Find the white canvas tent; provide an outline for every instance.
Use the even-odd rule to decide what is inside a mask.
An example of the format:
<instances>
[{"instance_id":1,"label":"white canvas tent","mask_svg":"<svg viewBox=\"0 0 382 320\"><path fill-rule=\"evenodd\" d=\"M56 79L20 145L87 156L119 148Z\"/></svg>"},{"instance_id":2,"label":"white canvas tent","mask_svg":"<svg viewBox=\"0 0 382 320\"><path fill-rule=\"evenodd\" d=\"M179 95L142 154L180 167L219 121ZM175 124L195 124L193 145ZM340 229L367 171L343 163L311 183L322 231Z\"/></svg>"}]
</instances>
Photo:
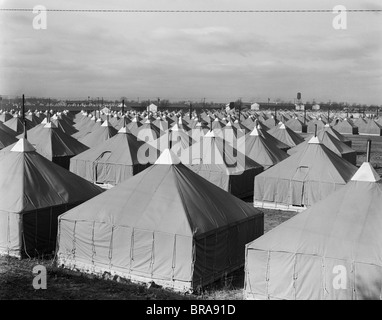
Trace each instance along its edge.
<instances>
[{"instance_id":1,"label":"white canvas tent","mask_svg":"<svg viewBox=\"0 0 382 320\"><path fill-rule=\"evenodd\" d=\"M183 291L192 290L205 285L242 266L244 262L244 245L263 234L263 214L253 207L215 186L191 171L183 165L174 153L166 149L154 165L125 181L101 195L61 215L59 221L57 261L58 265L101 275L105 272L135 281L148 282L153 281L157 284Z\"/></svg>"},{"instance_id":2,"label":"white canvas tent","mask_svg":"<svg viewBox=\"0 0 382 320\"><path fill-rule=\"evenodd\" d=\"M245 286L244 293L246 299L338 300L363 299L381 300L382 282L382 180L369 163L364 163L348 184L325 199L317 203L309 209L297 215L246 246Z\"/></svg>"}]
</instances>

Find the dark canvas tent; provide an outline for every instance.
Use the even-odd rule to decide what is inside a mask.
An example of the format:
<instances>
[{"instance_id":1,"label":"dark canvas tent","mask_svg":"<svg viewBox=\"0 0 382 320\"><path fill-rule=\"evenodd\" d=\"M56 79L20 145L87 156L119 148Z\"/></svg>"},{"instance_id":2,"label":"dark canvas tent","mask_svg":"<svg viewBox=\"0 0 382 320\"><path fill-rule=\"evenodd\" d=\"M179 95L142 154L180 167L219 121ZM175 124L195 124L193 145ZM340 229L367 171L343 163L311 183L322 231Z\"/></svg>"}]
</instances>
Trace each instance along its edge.
<instances>
[{"instance_id":1,"label":"dark canvas tent","mask_svg":"<svg viewBox=\"0 0 382 320\"><path fill-rule=\"evenodd\" d=\"M277 208L287 210L299 211L310 206L344 186L351 178L357 170L355 166L340 157L330 150L319 141L317 137L313 137L306 146L306 147L276 165L256 176L255 180L254 197L254 206L261 207Z\"/></svg>"},{"instance_id":2,"label":"dark canvas tent","mask_svg":"<svg viewBox=\"0 0 382 320\"><path fill-rule=\"evenodd\" d=\"M280 225L246 246L245 284L244 293L245 298L250 299L346 300L355 299L380 300L382 283L382 181L369 163L364 163L348 184L315 205Z\"/></svg>"},{"instance_id":3,"label":"dark canvas tent","mask_svg":"<svg viewBox=\"0 0 382 320\"><path fill-rule=\"evenodd\" d=\"M57 219L58 215L79 204L101 193L102 189L60 167L38 154L30 143L22 137L10 151L0 156L0 253L21 257L25 255L34 255L54 250L57 231Z\"/></svg>"},{"instance_id":4,"label":"dark canvas tent","mask_svg":"<svg viewBox=\"0 0 382 320\"><path fill-rule=\"evenodd\" d=\"M72 158L70 162L70 171L78 175L91 182L96 183L114 186L147 168L152 163L154 163L158 156L158 151L138 139L122 127L116 135L100 144ZM143 161L144 155L148 152L147 157L153 156L149 162ZM140 159L139 152L144 153Z\"/></svg>"},{"instance_id":5,"label":"dark canvas tent","mask_svg":"<svg viewBox=\"0 0 382 320\"><path fill-rule=\"evenodd\" d=\"M183 291L192 290L205 285L242 266L244 262L244 245L263 234L263 214L244 202L215 186L199 176L180 163L178 158L168 149L162 153L156 164L97 197L65 213L59 217L57 264L61 266L99 274L106 272L136 281L149 282L153 281L157 284Z\"/></svg>"}]
</instances>

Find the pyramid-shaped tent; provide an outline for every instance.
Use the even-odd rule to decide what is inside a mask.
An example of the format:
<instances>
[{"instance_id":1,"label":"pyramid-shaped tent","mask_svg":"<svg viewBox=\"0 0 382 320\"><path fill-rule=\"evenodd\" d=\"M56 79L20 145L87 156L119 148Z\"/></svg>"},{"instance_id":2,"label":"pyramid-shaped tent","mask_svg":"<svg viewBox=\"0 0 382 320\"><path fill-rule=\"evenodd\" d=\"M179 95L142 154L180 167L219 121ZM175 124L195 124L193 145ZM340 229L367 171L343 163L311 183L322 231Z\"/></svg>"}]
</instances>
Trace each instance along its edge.
<instances>
[{"instance_id":1,"label":"pyramid-shaped tent","mask_svg":"<svg viewBox=\"0 0 382 320\"><path fill-rule=\"evenodd\" d=\"M350 120L346 118L344 120L340 120L333 126L335 130L342 134L354 135L358 134L358 127Z\"/></svg>"},{"instance_id":2,"label":"pyramid-shaped tent","mask_svg":"<svg viewBox=\"0 0 382 320\"><path fill-rule=\"evenodd\" d=\"M78 175L91 182L106 185L110 185L114 186L123 181L140 172L155 162L158 156L158 151L154 148L139 140L124 127L120 129L116 135L109 139L72 158L70 162L70 171Z\"/></svg>"},{"instance_id":3,"label":"pyramid-shaped tent","mask_svg":"<svg viewBox=\"0 0 382 320\"><path fill-rule=\"evenodd\" d=\"M287 145L292 148L293 147L303 142L304 141L303 137L296 133L291 129L287 127L284 123L282 123L278 125L269 130L268 133L272 135L275 138L279 140Z\"/></svg>"},{"instance_id":4,"label":"pyramid-shaped tent","mask_svg":"<svg viewBox=\"0 0 382 320\"><path fill-rule=\"evenodd\" d=\"M24 124L22 120L22 118L17 115L14 116L14 117L3 123L6 125L6 126L19 134L23 132L24 130ZM30 120L26 119L25 118L26 128L28 130L34 127L34 126Z\"/></svg>"},{"instance_id":5,"label":"pyramid-shaped tent","mask_svg":"<svg viewBox=\"0 0 382 320\"><path fill-rule=\"evenodd\" d=\"M194 173L182 164L174 153L166 149L159 158L156 164L97 197L59 216L58 249L58 264L68 268L74 268L101 274L106 271L132 280L148 282L153 281L158 284L178 290L192 290L216 280L224 274L240 267L244 261L244 247L249 238L255 239L263 233L263 215L246 203L220 189Z\"/></svg>"},{"instance_id":6,"label":"pyramid-shaped tent","mask_svg":"<svg viewBox=\"0 0 382 320\"><path fill-rule=\"evenodd\" d=\"M310 208L280 225L246 246L246 276L244 294L247 299L337 300L366 299L380 300L382 283L382 240L380 231L382 227L382 181L369 163L364 163L349 182L342 188Z\"/></svg>"},{"instance_id":7,"label":"pyramid-shaped tent","mask_svg":"<svg viewBox=\"0 0 382 320\"><path fill-rule=\"evenodd\" d=\"M364 123L357 125L358 127L358 133L361 135L366 135L381 136L382 134L382 126L379 124L373 119L366 119Z\"/></svg>"},{"instance_id":8,"label":"pyramid-shaped tent","mask_svg":"<svg viewBox=\"0 0 382 320\"><path fill-rule=\"evenodd\" d=\"M53 122L49 122L46 124L40 124L27 131L27 137L29 142L33 145L37 152L49 160L68 170L69 170L70 159L74 156L79 154L85 151L89 148L74 138L56 127ZM22 139L23 135L22 134L17 137Z\"/></svg>"},{"instance_id":9,"label":"pyramid-shaped tent","mask_svg":"<svg viewBox=\"0 0 382 320\"><path fill-rule=\"evenodd\" d=\"M321 143L317 137L313 137L306 146L306 147L264 172L256 176L254 192L254 206L261 207L277 208L287 210L300 211L322 199L344 186L351 178L357 170L355 166L340 157Z\"/></svg>"},{"instance_id":10,"label":"pyramid-shaped tent","mask_svg":"<svg viewBox=\"0 0 382 320\"><path fill-rule=\"evenodd\" d=\"M292 130L297 133L307 133L307 130L308 126L301 121L296 117L289 120L285 123L286 126Z\"/></svg>"},{"instance_id":11,"label":"pyramid-shaped tent","mask_svg":"<svg viewBox=\"0 0 382 320\"><path fill-rule=\"evenodd\" d=\"M323 130L317 133L318 140L336 154L356 166L357 158L357 152L336 138L326 130ZM309 141L312 137L310 139L294 147L287 151L288 154L291 155L298 152L304 148L305 148Z\"/></svg>"},{"instance_id":12,"label":"pyramid-shaped tent","mask_svg":"<svg viewBox=\"0 0 382 320\"><path fill-rule=\"evenodd\" d=\"M12 134L10 134L6 131L2 130L1 126L0 129L0 150L2 150L4 148L17 142L17 138Z\"/></svg>"},{"instance_id":13,"label":"pyramid-shaped tent","mask_svg":"<svg viewBox=\"0 0 382 320\"><path fill-rule=\"evenodd\" d=\"M265 139L259 132L255 127L250 134L246 135L245 140L240 140L242 145L244 142L246 146L240 146L237 148L242 149L244 148L246 156L263 166L265 170L287 158L289 155L285 152L278 148L270 141Z\"/></svg>"},{"instance_id":14,"label":"pyramid-shaped tent","mask_svg":"<svg viewBox=\"0 0 382 320\"><path fill-rule=\"evenodd\" d=\"M102 189L75 175L48 160L36 152L32 145L22 137L13 147L10 151L0 157L0 252L6 254L17 256L32 255L54 251L58 215L75 206L101 193Z\"/></svg>"},{"instance_id":15,"label":"pyramid-shaped tent","mask_svg":"<svg viewBox=\"0 0 382 320\"><path fill-rule=\"evenodd\" d=\"M201 141L195 143L188 148L183 150L180 158L183 164L187 165L189 168L211 182L225 190L230 192L234 195L241 198L249 196L253 194L253 182L256 175L262 172L264 168L259 164L245 155L245 150L239 150L226 141L215 135L215 131L211 130L203 137ZM241 139L245 140L245 135ZM238 146L241 145L238 141Z\"/></svg>"},{"instance_id":16,"label":"pyramid-shaped tent","mask_svg":"<svg viewBox=\"0 0 382 320\"><path fill-rule=\"evenodd\" d=\"M91 132L86 135L83 137L78 139L78 141L87 146L91 148L109 139L115 135L116 135L118 131L112 126L108 120L105 120L101 125L95 128L93 127Z\"/></svg>"}]
</instances>

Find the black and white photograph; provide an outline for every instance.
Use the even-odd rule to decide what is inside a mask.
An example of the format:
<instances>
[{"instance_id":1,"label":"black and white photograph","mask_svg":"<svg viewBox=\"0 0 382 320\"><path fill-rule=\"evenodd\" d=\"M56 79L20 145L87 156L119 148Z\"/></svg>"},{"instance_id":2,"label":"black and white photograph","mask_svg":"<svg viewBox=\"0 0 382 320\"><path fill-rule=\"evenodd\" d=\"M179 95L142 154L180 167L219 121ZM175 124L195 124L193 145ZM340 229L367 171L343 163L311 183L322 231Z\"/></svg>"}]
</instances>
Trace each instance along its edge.
<instances>
[{"instance_id":1,"label":"black and white photograph","mask_svg":"<svg viewBox=\"0 0 382 320\"><path fill-rule=\"evenodd\" d=\"M208 316L240 318L260 300L380 300L382 295L382 4L380 0L283 0L106 0L0 0L0 300L134 300L138 318L204 318Z\"/></svg>"}]
</instances>

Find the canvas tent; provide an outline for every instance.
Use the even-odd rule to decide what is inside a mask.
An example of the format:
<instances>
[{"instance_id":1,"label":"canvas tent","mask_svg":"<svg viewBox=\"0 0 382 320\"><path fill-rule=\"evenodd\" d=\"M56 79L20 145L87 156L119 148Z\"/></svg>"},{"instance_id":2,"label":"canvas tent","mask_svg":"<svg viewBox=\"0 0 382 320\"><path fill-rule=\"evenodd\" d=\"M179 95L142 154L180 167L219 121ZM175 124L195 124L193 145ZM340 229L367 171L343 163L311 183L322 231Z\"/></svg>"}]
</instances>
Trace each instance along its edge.
<instances>
[{"instance_id":1,"label":"canvas tent","mask_svg":"<svg viewBox=\"0 0 382 320\"><path fill-rule=\"evenodd\" d=\"M46 252L50 253L54 250L57 231L57 219L58 215L75 206L101 193L102 189L73 174L39 155L28 141L22 137L9 152L0 156L0 253L20 257L39 254Z\"/></svg>"},{"instance_id":2,"label":"canvas tent","mask_svg":"<svg viewBox=\"0 0 382 320\"><path fill-rule=\"evenodd\" d=\"M328 148L339 156L348 161L354 165L356 165L357 159L357 152L336 138L331 134L327 131L324 130L317 133L317 136L320 142ZM294 147L287 151L288 154L291 155L305 148L309 141L310 140L306 140L306 141Z\"/></svg>"},{"instance_id":3,"label":"canvas tent","mask_svg":"<svg viewBox=\"0 0 382 320\"><path fill-rule=\"evenodd\" d=\"M307 133L307 128L309 127L297 118L293 118L289 120L285 123L286 126L292 130L297 133Z\"/></svg>"},{"instance_id":4,"label":"canvas tent","mask_svg":"<svg viewBox=\"0 0 382 320\"><path fill-rule=\"evenodd\" d=\"M246 144L243 146L239 144L238 149L245 150L246 156L263 166L265 170L287 158L289 155L283 151L279 149L270 141L265 139L259 132L255 127L252 132L246 136L244 140L239 140L241 144Z\"/></svg>"},{"instance_id":5,"label":"canvas tent","mask_svg":"<svg viewBox=\"0 0 382 320\"><path fill-rule=\"evenodd\" d=\"M277 208L281 210L285 210L300 211L322 199L344 186L351 178L357 170L355 166L340 157L321 143L317 137L313 137L303 149L262 173L256 176L254 191L254 205L258 207Z\"/></svg>"},{"instance_id":6,"label":"canvas tent","mask_svg":"<svg viewBox=\"0 0 382 320\"><path fill-rule=\"evenodd\" d=\"M326 124L323 130L327 131L329 133L335 137L337 139L351 148L352 146L352 141L348 139L331 126L332 125Z\"/></svg>"},{"instance_id":7,"label":"canvas tent","mask_svg":"<svg viewBox=\"0 0 382 320\"><path fill-rule=\"evenodd\" d=\"M371 300L380 300L382 283L382 241L381 237L382 221L381 217L382 207L382 180L369 163L364 163L346 186L337 191L308 209L280 225L246 246L245 282L244 295L245 299L282 299L305 300L356 300L360 299Z\"/></svg>"},{"instance_id":8,"label":"canvas tent","mask_svg":"<svg viewBox=\"0 0 382 320\"><path fill-rule=\"evenodd\" d=\"M115 135L116 135L118 131L112 126L108 120L105 120L101 125L97 127L93 127L92 131L83 137L78 139L78 141L90 148L91 148L109 139Z\"/></svg>"},{"instance_id":9,"label":"canvas tent","mask_svg":"<svg viewBox=\"0 0 382 320\"><path fill-rule=\"evenodd\" d=\"M14 117L3 123L6 125L6 126L19 134L23 132L24 130L24 124L22 120L22 118L17 115L14 116ZM25 118L26 128L28 130L34 127L34 126L30 120L26 119Z\"/></svg>"},{"instance_id":10,"label":"canvas tent","mask_svg":"<svg viewBox=\"0 0 382 320\"><path fill-rule=\"evenodd\" d=\"M358 125L358 131L359 135L366 135L381 136L382 134L382 126L377 123L374 119L367 119L364 121L365 122Z\"/></svg>"},{"instance_id":11,"label":"canvas tent","mask_svg":"<svg viewBox=\"0 0 382 320\"><path fill-rule=\"evenodd\" d=\"M143 142L138 140L125 127L120 129L116 135L100 144L72 158L70 162L70 171L78 175L91 182L106 185L114 186L123 181L140 172L155 162L158 156L158 151ZM144 161L147 153L147 157L153 157L148 161ZM140 158L139 153L143 153Z\"/></svg>"},{"instance_id":12,"label":"canvas tent","mask_svg":"<svg viewBox=\"0 0 382 320\"><path fill-rule=\"evenodd\" d=\"M258 133L266 140L273 144L274 145L281 150L286 152L286 151L290 149L290 146L283 142L279 140L272 135L267 132L265 128L264 130L260 124L256 127Z\"/></svg>"},{"instance_id":13,"label":"canvas tent","mask_svg":"<svg viewBox=\"0 0 382 320\"><path fill-rule=\"evenodd\" d=\"M184 164L204 178L223 189L240 198L246 197L253 194L253 183L255 176L262 172L264 168L253 160L248 157L242 152L221 138L216 136L212 129L198 142L188 148L183 150L180 158Z\"/></svg>"},{"instance_id":14,"label":"canvas tent","mask_svg":"<svg viewBox=\"0 0 382 320\"><path fill-rule=\"evenodd\" d=\"M333 126L335 130L342 134L354 135L358 134L358 127L350 120L346 118L344 120L340 120Z\"/></svg>"},{"instance_id":15,"label":"canvas tent","mask_svg":"<svg viewBox=\"0 0 382 320\"><path fill-rule=\"evenodd\" d=\"M321 118L319 119L317 119L309 121L307 125L307 132L310 133L315 133L317 128L317 132L319 130L323 130L326 124Z\"/></svg>"},{"instance_id":16,"label":"canvas tent","mask_svg":"<svg viewBox=\"0 0 382 320\"><path fill-rule=\"evenodd\" d=\"M66 134L55 126L51 121L46 124L40 124L27 131L27 136L28 140L33 146L37 152L49 160L66 169L69 170L70 158L83 152L89 148L72 137ZM23 134L18 136L18 138L22 138Z\"/></svg>"},{"instance_id":17,"label":"canvas tent","mask_svg":"<svg viewBox=\"0 0 382 320\"><path fill-rule=\"evenodd\" d=\"M283 123L282 123L278 125L269 130L268 133L272 135L275 138L292 148L293 147L303 142L304 140L301 136L288 127Z\"/></svg>"},{"instance_id":18,"label":"canvas tent","mask_svg":"<svg viewBox=\"0 0 382 320\"><path fill-rule=\"evenodd\" d=\"M263 214L247 204L210 183L182 165L174 153L167 148L154 165L99 196L59 216L57 264L66 268L72 268L101 275L105 272L140 282L154 282L160 285L182 291L192 290L205 285L242 266L244 262L244 245L263 234Z\"/></svg>"},{"instance_id":19,"label":"canvas tent","mask_svg":"<svg viewBox=\"0 0 382 320\"><path fill-rule=\"evenodd\" d=\"M17 142L17 139L14 134L10 134L6 131L2 130L1 126L0 128L0 150L1 150L6 147L12 144Z\"/></svg>"}]
</instances>

